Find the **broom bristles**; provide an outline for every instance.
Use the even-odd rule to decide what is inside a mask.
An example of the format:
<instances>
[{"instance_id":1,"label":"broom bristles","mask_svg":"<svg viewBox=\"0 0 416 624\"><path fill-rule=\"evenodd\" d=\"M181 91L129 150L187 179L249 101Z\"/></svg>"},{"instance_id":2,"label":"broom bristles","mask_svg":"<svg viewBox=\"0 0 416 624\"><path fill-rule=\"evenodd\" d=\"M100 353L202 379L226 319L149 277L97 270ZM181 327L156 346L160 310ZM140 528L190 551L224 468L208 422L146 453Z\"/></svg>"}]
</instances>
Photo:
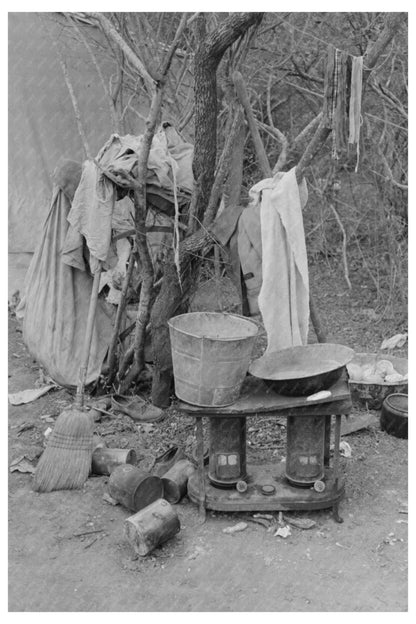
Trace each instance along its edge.
<instances>
[{"instance_id":1,"label":"broom bristles","mask_svg":"<svg viewBox=\"0 0 416 624\"><path fill-rule=\"evenodd\" d=\"M50 492L54 490L71 489L78 489L82 487L89 475L91 466L93 446L93 420L89 414L78 409L72 408L62 412L58 418L46 447L38 463L34 476L34 490L40 492Z\"/></svg>"}]
</instances>

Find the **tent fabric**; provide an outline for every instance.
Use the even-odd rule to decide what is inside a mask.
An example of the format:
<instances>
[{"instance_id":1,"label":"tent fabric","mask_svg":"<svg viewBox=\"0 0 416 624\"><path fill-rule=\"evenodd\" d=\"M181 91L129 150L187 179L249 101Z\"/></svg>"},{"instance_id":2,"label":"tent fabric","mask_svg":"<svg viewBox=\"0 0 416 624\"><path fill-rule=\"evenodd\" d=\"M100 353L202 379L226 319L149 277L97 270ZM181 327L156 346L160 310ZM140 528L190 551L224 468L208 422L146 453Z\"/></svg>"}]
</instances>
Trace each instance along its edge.
<instances>
[{"instance_id":1,"label":"tent fabric","mask_svg":"<svg viewBox=\"0 0 416 624\"><path fill-rule=\"evenodd\" d=\"M79 378L79 371L84 343L88 310L93 280L88 271L76 269L63 262L61 256L68 229L67 216L71 207L69 198L60 187L55 185L53 192L50 210L44 225L41 241L33 257L26 276L24 295L17 311L18 316L23 318L23 339L33 357L44 367L55 382L63 386L76 386ZM87 375L87 385L98 378L112 334L112 321L108 305L99 297L97 308Z\"/></svg>"},{"instance_id":2,"label":"tent fabric","mask_svg":"<svg viewBox=\"0 0 416 624\"><path fill-rule=\"evenodd\" d=\"M287 172L276 174L273 178L265 179L251 188L249 194L254 206L259 206L260 210L262 253L262 286L257 300L268 338L268 344L266 353L307 343L309 323L309 281L306 249L302 210L307 201L307 188L304 179L299 186L296 179L296 167Z\"/></svg>"}]
</instances>

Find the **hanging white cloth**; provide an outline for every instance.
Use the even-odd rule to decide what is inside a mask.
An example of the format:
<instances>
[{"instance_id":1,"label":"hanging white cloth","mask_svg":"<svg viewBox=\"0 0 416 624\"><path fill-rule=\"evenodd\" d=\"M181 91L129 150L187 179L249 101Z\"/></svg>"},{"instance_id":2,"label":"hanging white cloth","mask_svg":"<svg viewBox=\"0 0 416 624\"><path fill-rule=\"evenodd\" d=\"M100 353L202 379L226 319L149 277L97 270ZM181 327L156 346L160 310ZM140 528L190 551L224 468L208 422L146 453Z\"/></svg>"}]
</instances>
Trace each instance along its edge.
<instances>
[{"instance_id":1,"label":"hanging white cloth","mask_svg":"<svg viewBox=\"0 0 416 624\"><path fill-rule=\"evenodd\" d=\"M268 339L268 344L266 353L307 343L309 323L309 284L307 258L302 213L302 209L306 204L308 195L305 180L299 186L296 179L296 167L286 173L277 173L274 177L263 180L251 188L250 195L253 205L260 204L262 248L262 285L259 295L258 301Z\"/></svg>"}]
</instances>

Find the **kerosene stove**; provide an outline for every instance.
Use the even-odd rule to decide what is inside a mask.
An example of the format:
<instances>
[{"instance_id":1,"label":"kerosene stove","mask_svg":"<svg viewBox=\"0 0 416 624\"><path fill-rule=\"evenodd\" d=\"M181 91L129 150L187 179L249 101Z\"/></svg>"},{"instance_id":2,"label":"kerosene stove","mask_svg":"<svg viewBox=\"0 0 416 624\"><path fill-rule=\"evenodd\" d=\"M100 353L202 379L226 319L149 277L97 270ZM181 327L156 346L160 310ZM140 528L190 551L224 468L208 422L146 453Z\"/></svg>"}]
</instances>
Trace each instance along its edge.
<instances>
[{"instance_id":1,"label":"kerosene stove","mask_svg":"<svg viewBox=\"0 0 416 624\"><path fill-rule=\"evenodd\" d=\"M188 480L188 494L192 501L199 504L200 513L204 518L206 509L222 511L278 511L333 508L334 518L339 521L338 504L344 494L344 486L339 473L339 447L342 416L351 412L351 399L346 379L341 378L331 387L323 399L308 401L307 397L290 397L276 394L261 381L248 378L237 401L228 407L217 408L199 407L181 401L177 407L196 418L198 471ZM287 419L286 426L287 437L285 458L277 458L273 464L247 465L246 440L247 418L255 418L260 415ZM209 466L204 466L204 444L203 417L209 418ZM330 438L333 419L335 420L334 449L332 461L330 457Z\"/></svg>"}]
</instances>

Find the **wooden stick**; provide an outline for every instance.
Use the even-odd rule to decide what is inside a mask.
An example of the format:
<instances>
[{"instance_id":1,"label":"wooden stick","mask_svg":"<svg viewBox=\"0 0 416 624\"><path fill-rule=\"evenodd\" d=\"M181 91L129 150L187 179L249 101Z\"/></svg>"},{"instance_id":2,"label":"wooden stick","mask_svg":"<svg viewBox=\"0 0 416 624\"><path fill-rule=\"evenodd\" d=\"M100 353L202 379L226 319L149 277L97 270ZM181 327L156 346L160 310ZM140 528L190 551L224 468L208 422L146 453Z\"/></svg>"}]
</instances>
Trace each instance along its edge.
<instances>
[{"instance_id":1,"label":"wooden stick","mask_svg":"<svg viewBox=\"0 0 416 624\"><path fill-rule=\"evenodd\" d=\"M196 418L196 429L197 449L198 471L199 493L198 491L199 505L199 514L201 522L204 523L206 518L206 509L205 505L206 503L205 480L204 453L203 423L203 417L198 415Z\"/></svg>"},{"instance_id":2,"label":"wooden stick","mask_svg":"<svg viewBox=\"0 0 416 624\"><path fill-rule=\"evenodd\" d=\"M209 202L204 217L203 223L205 227L211 224L215 218L220 198L223 185L229 165L230 158L235 141L237 135L242 121L242 112L239 106L235 113L228 136L225 143L218 167L213 186L212 187Z\"/></svg>"},{"instance_id":3,"label":"wooden stick","mask_svg":"<svg viewBox=\"0 0 416 624\"><path fill-rule=\"evenodd\" d=\"M343 238L342 254L344 267L344 275L349 289L351 290L352 286L349 277L348 263L347 256L347 236L343 225L338 213L333 205L329 202L329 206L335 217L341 231Z\"/></svg>"},{"instance_id":4,"label":"wooden stick","mask_svg":"<svg viewBox=\"0 0 416 624\"><path fill-rule=\"evenodd\" d=\"M251 134L254 146L262 173L265 177L272 177L272 172L264 146L260 136L254 116L251 107L246 87L242 76L240 72L235 71L232 76L237 95L244 109Z\"/></svg>"},{"instance_id":5,"label":"wooden stick","mask_svg":"<svg viewBox=\"0 0 416 624\"><path fill-rule=\"evenodd\" d=\"M89 307L83 353L79 374L79 380L76 395L75 403L76 407L82 408L84 399L84 390L86 382L88 365L89 360L96 309L98 298L99 287L101 272L101 263L99 269L95 272L94 277Z\"/></svg>"},{"instance_id":6,"label":"wooden stick","mask_svg":"<svg viewBox=\"0 0 416 624\"><path fill-rule=\"evenodd\" d=\"M108 353L108 365L109 367L108 380L109 385L113 382L116 372L116 348L122 315L125 308L126 298L133 270L135 260L133 249L130 254L129 263L121 294L117 310L116 318L112 337Z\"/></svg>"}]
</instances>

